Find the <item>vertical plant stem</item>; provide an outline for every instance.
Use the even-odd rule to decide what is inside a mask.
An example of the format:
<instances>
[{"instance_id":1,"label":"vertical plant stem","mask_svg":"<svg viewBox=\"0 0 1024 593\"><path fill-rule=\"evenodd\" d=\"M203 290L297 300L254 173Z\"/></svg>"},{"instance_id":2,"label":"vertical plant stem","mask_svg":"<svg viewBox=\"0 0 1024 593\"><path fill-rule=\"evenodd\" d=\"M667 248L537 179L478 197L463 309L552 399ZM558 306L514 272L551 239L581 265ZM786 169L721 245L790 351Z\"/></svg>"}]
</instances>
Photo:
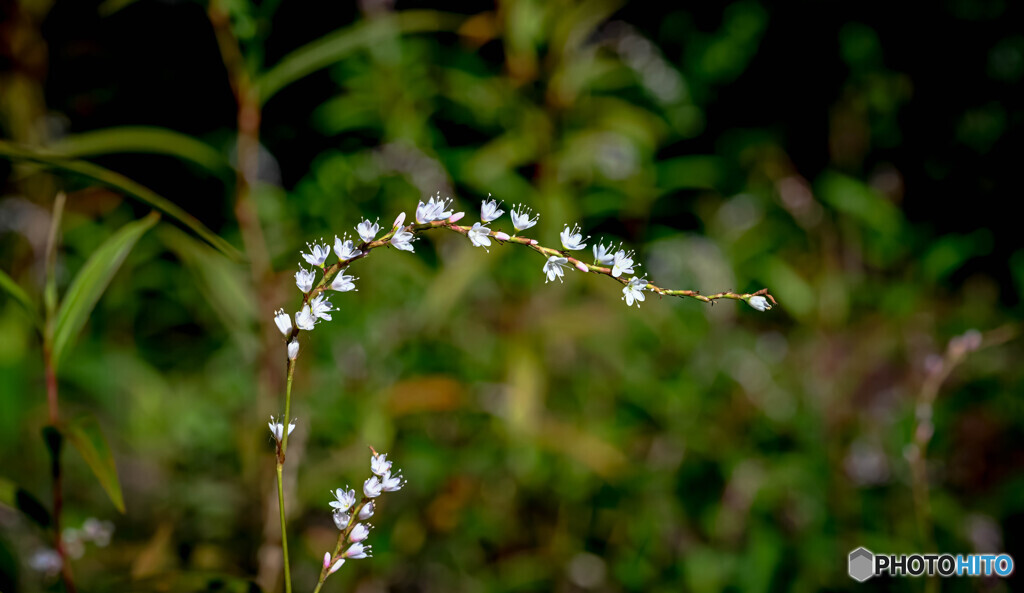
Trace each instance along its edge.
<instances>
[{"instance_id":1,"label":"vertical plant stem","mask_svg":"<svg viewBox=\"0 0 1024 593\"><path fill-rule=\"evenodd\" d=\"M53 502L52 526L54 531L54 546L61 560L61 577L66 590L70 593L75 593L76 589L68 557L62 540L61 517L63 504L62 487L62 470L61 459L62 439L56 431L59 420L58 387L56 374L52 361L49 345L44 344L44 361L49 420L54 432L47 436L47 442L51 455L52 494Z\"/></svg>"},{"instance_id":2,"label":"vertical plant stem","mask_svg":"<svg viewBox=\"0 0 1024 593\"><path fill-rule=\"evenodd\" d=\"M285 589L285 593L291 593L291 588L289 555L287 542L286 523L285 506L283 486L283 463L279 460L276 467L277 488L280 514L281 536L281 543L283 559L283 569Z\"/></svg>"},{"instance_id":3,"label":"vertical plant stem","mask_svg":"<svg viewBox=\"0 0 1024 593\"><path fill-rule=\"evenodd\" d=\"M46 277L44 290L45 322L43 345L43 356L49 424L52 428L43 433L51 456L52 494L54 542L55 549L61 559L61 575L66 591L72 593L76 591L70 564L62 538L61 518L63 505L61 455L63 439L58 430L60 420L58 384L51 348L51 343L57 300L56 277L56 255L60 234L60 228L66 197L63 192L59 192L55 197L51 223L46 243L45 262Z\"/></svg>"},{"instance_id":4,"label":"vertical plant stem","mask_svg":"<svg viewBox=\"0 0 1024 593\"><path fill-rule=\"evenodd\" d=\"M288 427L290 419L290 402L295 364L294 360L289 359L287 363L287 373L285 407L284 415L281 419L283 427L283 435L277 453L276 475L279 509L284 580L286 593L291 593L290 567L287 540L285 504L283 482L283 469L288 438Z\"/></svg>"},{"instance_id":5,"label":"vertical plant stem","mask_svg":"<svg viewBox=\"0 0 1024 593\"><path fill-rule=\"evenodd\" d=\"M249 260L257 311L268 311L274 299L270 257L252 193L259 177L259 169L261 108L256 89L252 86L252 76L242 46L231 27L230 16L224 6L225 2L214 0L209 3L208 14L237 105L236 174L234 208L246 254ZM267 327L263 333L263 348L259 373L257 398L261 408L271 400L271 386L279 381L273 330ZM290 572L285 525L283 463L288 438L286 433L279 447L276 471L283 557L283 574L286 592L291 592ZM266 587L277 581L276 568L261 560L258 579ZM290 394L293 362L289 361L287 380L286 407L283 422L287 427L290 410ZM268 499L266 503L269 519L272 501Z\"/></svg>"}]
</instances>

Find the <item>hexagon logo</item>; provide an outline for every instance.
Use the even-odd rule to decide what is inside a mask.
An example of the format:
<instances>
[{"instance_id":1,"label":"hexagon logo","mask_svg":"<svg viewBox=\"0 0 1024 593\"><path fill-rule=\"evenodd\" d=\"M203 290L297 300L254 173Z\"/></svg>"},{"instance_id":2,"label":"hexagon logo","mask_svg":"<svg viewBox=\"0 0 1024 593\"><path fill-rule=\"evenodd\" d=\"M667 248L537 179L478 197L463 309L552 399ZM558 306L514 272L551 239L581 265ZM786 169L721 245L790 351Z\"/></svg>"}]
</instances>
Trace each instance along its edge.
<instances>
[{"instance_id":1,"label":"hexagon logo","mask_svg":"<svg viewBox=\"0 0 1024 593\"><path fill-rule=\"evenodd\" d=\"M860 547L850 552L848 562L848 572L850 577L860 582L865 581L873 576L873 553L862 547Z\"/></svg>"}]
</instances>

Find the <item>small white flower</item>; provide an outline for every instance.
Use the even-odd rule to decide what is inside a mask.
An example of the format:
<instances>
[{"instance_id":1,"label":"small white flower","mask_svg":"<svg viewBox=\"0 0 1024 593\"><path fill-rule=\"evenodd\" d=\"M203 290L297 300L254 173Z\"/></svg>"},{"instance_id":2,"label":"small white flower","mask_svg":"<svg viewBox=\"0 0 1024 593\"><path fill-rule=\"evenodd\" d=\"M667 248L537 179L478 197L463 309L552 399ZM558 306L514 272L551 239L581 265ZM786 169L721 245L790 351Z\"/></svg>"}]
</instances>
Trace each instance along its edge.
<instances>
[{"instance_id":1,"label":"small white flower","mask_svg":"<svg viewBox=\"0 0 1024 593\"><path fill-rule=\"evenodd\" d=\"M749 298L747 302L753 308L761 312L772 309L772 306L768 300L763 296L758 295Z\"/></svg>"},{"instance_id":2,"label":"small white flower","mask_svg":"<svg viewBox=\"0 0 1024 593\"><path fill-rule=\"evenodd\" d=\"M380 228L378 222L371 222L367 219L365 219L357 225L356 230L363 242L371 242L376 236Z\"/></svg>"},{"instance_id":3,"label":"small white flower","mask_svg":"<svg viewBox=\"0 0 1024 593\"><path fill-rule=\"evenodd\" d=\"M307 293L311 290L316 277L315 270L310 270L308 271L300 267L300 270L296 272L295 277L297 286L303 293Z\"/></svg>"},{"instance_id":4,"label":"small white flower","mask_svg":"<svg viewBox=\"0 0 1024 593\"><path fill-rule=\"evenodd\" d=\"M312 314L311 311L309 304L303 306L302 310L296 313L295 316L296 325L299 329L308 331L313 330L317 321L317 317Z\"/></svg>"},{"instance_id":5,"label":"small white flower","mask_svg":"<svg viewBox=\"0 0 1024 593\"><path fill-rule=\"evenodd\" d=\"M417 207L415 217L417 223L422 224L433 221L434 220L433 215L436 205L432 196L427 203L420 201Z\"/></svg>"},{"instance_id":6,"label":"small white flower","mask_svg":"<svg viewBox=\"0 0 1024 593\"><path fill-rule=\"evenodd\" d=\"M543 269L547 276L546 283L552 281L556 278L561 282L564 275L563 266L567 265L568 260L564 257L554 256L550 256L544 266Z\"/></svg>"},{"instance_id":7,"label":"small white flower","mask_svg":"<svg viewBox=\"0 0 1024 593\"><path fill-rule=\"evenodd\" d=\"M332 282L331 287L332 290L340 292L344 292L356 290L354 281L359 279L358 278L350 275L338 274Z\"/></svg>"},{"instance_id":8,"label":"small white flower","mask_svg":"<svg viewBox=\"0 0 1024 593\"><path fill-rule=\"evenodd\" d=\"M109 544L115 529L114 523L107 521L102 521L94 517L89 517L83 524L82 530L85 540L91 540L97 547L105 547Z\"/></svg>"},{"instance_id":9,"label":"small white flower","mask_svg":"<svg viewBox=\"0 0 1024 593\"><path fill-rule=\"evenodd\" d=\"M355 542L345 551L343 555L345 558L356 559L360 559L370 557L371 548L372 546L365 545L360 542Z\"/></svg>"},{"instance_id":10,"label":"small white flower","mask_svg":"<svg viewBox=\"0 0 1024 593\"><path fill-rule=\"evenodd\" d=\"M383 485L377 476L372 476L364 482L363 491L364 495L369 498L375 498L381 495Z\"/></svg>"},{"instance_id":11,"label":"small white flower","mask_svg":"<svg viewBox=\"0 0 1024 593\"><path fill-rule=\"evenodd\" d=\"M332 495L337 499L329 503L331 507L343 513L345 512L355 504L356 498L356 493L354 489L347 490L339 488L332 492Z\"/></svg>"},{"instance_id":12,"label":"small white flower","mask_svg":"<svg viewBox=\"0 0 1024 593\"><path fill-rule=\"evenodd\" d=\"M299 352L300 346L297 340L294 339L288 343L287 348L288 358L294 361L297 357Z\"/></svg>"},{"instance_id":13,"label":"small white flower","mask_svg":"<svg viewBox=\"0 0 1024 593\"><path fill-rule=\"evenodd\" d=\"M561 242L564 249L569 250L577 250L586 249L586 244L582 242L590 238L589 237L585 238L583 237L579 227L575 224L571 229L567 224L564 229L560 234Z\"/></svg>"},{"instance_id":14,"label":"small white flower","mask_svg":"<svg viewBox=\"0 0 1024 593\"><path fill-rule=\"evenodd\" d=\"M614 253L612 270L611 272L613 277L620 277L623 273L630 274L634 273L633 264L634 266L634 261L632 258L633 253L620 250Z\"/></svg>"},{"instance_id":15,"label":"small white flower","mask_svg":"<svg viewBox=\"0 0 1024 593\"><path fill-rule=\"evenodd\" d=\"M490 229L478 222L467 232L467 234L473 245L479 247L486 247L491 245L490 236Z\"/></svg>"},{"instance_id":16,"label":"small white flower","mask_svg":"<svg viewBox=\"0 0 1024 593\"><path fill-rule=\"evenodd\" d=\"M414 250L412 243L414 236L412 232L405 230L406 227L399 226L398 230L396 230L390 241L395 248L405 251L413 252Z\"/></svg>"},{"instance_id":17,"label":"small white flower","mask_svg":"<svg viewBox=\"0 0 1024 593\"><path fill-rule=\"evenodd\" d=\"M593 251L596 265L608 265L613 263L614 255L610 252L611 246L610 244L607 248L603 243L598 243L593 245Z\"/></svg>"},{"instance_id":18,"label":"small white flower","mask_svg":"<svg viewBox=\"0 0 1024 593\"><path fill-rule=\"evenodd\" d=\"M344 240L336 236L334 247L334 252L340 260L344 261L352 259L362 254L360 250L356 248L353 241L346 235Z\"/></svg>"},{"instance_id":19,"label":"small white flower","mask_svg":"<svg viewBox=\"0 0 1024 593\"><path fill-rule=\"evenodd\" d=\"M332 518L336 526L340 530L344 530L348 525L352 517L347 513L339 509L335 509L332 513Z\"/></svg>"},{"instance_id":20,"label":"small white flower","mask_svg":"<svg viewBox=\"0 0 1024 593\"><path fill-rule=\"evenodd\" d=\"M647 284L647 280L639 278L634 276L622 290L623 294L622 300L626 300L627 306L632 306L635 301L639 309L639 302L646 300L643 291Z\"/></svg>"},{"instance_id":21,"label":"small white flower","mask_svg":"<svg viewBox=\"0 0 1024 593\"><path fill-rule=\"evenodd\" d=\"M371 469L372 473L381 476L391 471L392 463L386 459L387 453L382 454L374 455L371 456Z\"/></svg>"},{"instance_id":22,"label":"small white flower","mask_svg":"<svg viewBox=\"0 0 1024 593\"><path fill-rule=\"evenodd\" d=\"M365 520L373 516L374 512L374 505L373 501L368 501L360 510L358 516L358 520Z\"/></svg>"},{"instance_id":23,"label":"small white flower","mask_svg":"<svg viewBox=\"0 0 1024 593\"><path fill-rule=\"evenodd\" d=\"M363 523L358 523L353 528L349 536L349 542L360 542L365 540L369 534L369 529L367 525Z\"/></svg>"},{"instance_id":24,"label":"small white flower","mask_svg":"<svg viewBox=\"0 0 1024 593\"><path fill-rule=\"evenodd\" d=\"M539 214L530 219L533 214L532 210L522 205L516 205L511 211L511 216L514 228L518 232L526 230L536 225L539 218Z\"/></svg>"},{"instance_id":25,"label":"small white flower","mask_svg":"<svg viewBox=\"0 0 1024 593\"><path fill-rule=\"evenodd\" d=\"M29 560L29 566L34 570L49 576L57 575L63 566L63 562L59 553L51 549L44 548L36 551L32 554Z\"/></svg>"},{"instance_id":26,"label":"small white flower","mask_svg":"<svg viewBox=\"0 0 1024 593\"><path fill-rule=\"evenodd\" d=\"M281 441L283 438L284 427L282 422L277 421L272 415L271 420L268 425L272 434L277 441ZM288 426L288 434L290 435L294 430L296 425L297 419L293 419Z\"/></svg>"},{"instance_id":27,"label":"small white flower","mask_svg":"<svg viewBox=\"0 0 1024 593\"><path fill-rule=\"evenodd\" d=\"M65 528L62 532L62 538L64 545L66 555L75 559L81 558L85 552L85 543L81 537L81 532L73 528Z\"/></svg>"},{"instance_id":28,"label":"small white flower","mask_svg":"<svg viewBox=\"0 0 1024 593\"><path fill-rule=\"evenodd\" d=\"M278 309L275 313L274 322L283 335L287 337L292 333L292 321L290 315L286 314L283 309Z\"/></svg>"},{"instance_id":29,"label":"small white flower","mask_svg":"<svg viewBox=\"0 0 1024 593\"><path fill-rule=\"evenodd\" d=\"M383 491L390 492L400 490L408 481L404 481L400 470L395 476L391 476L390 472L386 472L381 478L382 486Z\"/></svg>"},{"instance_id":30,"label":"small white flower","mask_svg":"<svg viewBox=\"0 0 1024 593\"><path fill-rule=\"evenodd\" d=\"M330 568L328 571L328 575L333 574L342 567L346 560L347 559L341 558L336 561Z\"/></svg>"},{"instance_id":31,"label":"small white flower","mask_svg":"<svg viewBox=\"0 0 1024 593\"><path fill-rule=\"evenodd\" d=\"M305 261L310 264L317 267L321 267L330 253L330 248L328 244L309 244L307 243L310 253L300 253Z\"/></svg>"},{"instance_id":32,"label":"small white flower","mask_svg":"<svg viewBox=\"0 0 1024 593\"><path fill-rule=\"evenodd\" d=\"M491 199L482 201L481 210L481 222L488 223L500 217L505 212L499 208L500 205L498 201ZM488 197L490 198L490 193Z\"/></svg>"},{"instance_id":33,"label":"small white flower","mask_svg":"<svg viewBox=\"0 0 1024 593\"><path fill-rule=\"evenodd\" d=\"M332 303L325 299L325 295L322 293L315 297L310 301L311 313L314 317L329 321L333 319L329 314L333 309Z\"/></svg>"},{"instance_id":34,"label":"small white flower","mask_svg":"<svg viewBox=\"0 0 1024 593\"><path fill-rule=\"evenodd\" d=\"M436 197L432 197L425 203L421 201L417 207L416 216L416 221L421 224L447 219L452 216L452 211L446 209L453 201L449 198L442 199L439 191Z\"/></svg>"}]
</instances>

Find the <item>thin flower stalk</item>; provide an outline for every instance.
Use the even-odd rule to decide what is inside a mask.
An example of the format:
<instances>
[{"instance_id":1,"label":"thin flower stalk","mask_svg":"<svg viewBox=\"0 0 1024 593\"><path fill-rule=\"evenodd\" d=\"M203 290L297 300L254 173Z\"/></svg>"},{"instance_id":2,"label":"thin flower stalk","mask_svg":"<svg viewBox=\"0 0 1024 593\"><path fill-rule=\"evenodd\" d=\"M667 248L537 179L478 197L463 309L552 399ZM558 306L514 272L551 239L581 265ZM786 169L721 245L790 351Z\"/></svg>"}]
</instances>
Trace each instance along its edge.
<instances>
[{"instance_id":1,"label":"thin flower stalk","mask_svg":"<svg viewBox=\"0 0 1024 593\"><path fill-rule=\"evenodd\" d=\"M326 579L343 565L345 560L370 557L370 546L363 543L369 535L370 526L364 521L374 514L375 500L385 493L399 490L406 484L400 470L396 470L392 476L392 462L387 459L387 454L379 453L371 447L371 476L364 484L362 498L355 504L355 491L347 488L337 490L332 493L336 499L329 504L334 508L335 523L339 528L338 539L332 552L325 554L318 582L313 593L319 593ZM340 511L348 519L346 523L339 523L336 516Z\"/></svg>"},{"instance_id":2,"label":"thin flower stalk","mask_svg":"<svg viewBox=\"0 0 1024 593\"><path fill-rule=\"evenodd\" d=\"M323 275L311 290L304 293L301 305L305 307L317 295L330 288L335 275L349 266L354 262L367 257L375 249L388 246L394 233L400 229L417 235L425 231L440 229L458 233L468 237L474 226L462 226L446 220L439 220L426 223L415 223L405 226L394 227L387 233L373 241L365 242L359 246L360 254L348 260L338 261L323 268ZM504 232L499 239L498 231L492 231L490 237L501 244L505 243L524 246L547 258L554 256L566 258L568 265L590 272L606 276L624 286L628 285L631 279L622 275L614 276L612 267L589 263L574 257L568 251L545 246L530 238L521 236L512 236L507 238ZM766 287L750 294L727 291L710 294L702 294L699 290L671 289L649 282L642 289L661 296L688 298L711 304L718 300L727 299L759 304L767 299L773 307L777 303ZM290 338L297 337L301 330L297 327L293 327Z\"/></svg>"},{"instance_id":3,"label":"thin flower stalk","mask_svg":"<svg viewBox=\"0 0 1024 593\"><path fill-rule=\"evenodd\" d=\"M290 416L291 391L299 344L297 338L301 331L311 331L320 320L330 320L333 307L323 293L327 290L342 292L353 290L356 278L342 273L354 262L369 256L375 248L390 247L405 251L414 251L413 243L420 233L435 229L444 229L466 236L473 245L486 248L493 243L521 245L536 252L546 260L542 271L551 279L564 277L565 269L604 275L623 286L623 298L629 306L643 301L645 291L659 295L693 299L711 304L720 299L740 300L759 311L767 311L777 303L767 288L751 293L723 292L705 295L695 290L665 288L634 274L633 253L597 244L594 248L594 263L587 263L569 253L585 249L587 240L578 227L566 225L560 236L563 250L541 245L537 240L490 229L486 224L498 219L503 212L496 200L484 201L481 208L482 223L466 226L455 224L465 213L450 211L451 201L438 196L418 205L414 223L406 225L403 212L387 232L379 236L379 224L364 220L355 228L363 242L358 245L347 239L336 239L335 251L339 261L327 264L330 249L327 243L310 245L310 253L302 256L312 268L308 271L301 267L295 281L303 296L299 309L292 318L280 310L275 312L274 321L287 343L287 378L284 413L280 430L276 431L273 419L270 427L277 442L277 479L286 593L291 591L283 484L283 469L291 426L285 431L283 424ZM346 560L368 557L370 548L361 542L368 536L368 525L360 523L374 514L374 500L383 493L401 489L405 483L400 472L391 475L391 462L371 449L373 475L364 482L362 499L354 505L355 493L346 489L335 504L334 521L341 531L333 553L325 554L321 574L313 593L318 593L327 577L342 567ZM537 222L530 212L518 206L513 211L513 224L517 231L525 230Z\"/></svg>"}]
</instances>

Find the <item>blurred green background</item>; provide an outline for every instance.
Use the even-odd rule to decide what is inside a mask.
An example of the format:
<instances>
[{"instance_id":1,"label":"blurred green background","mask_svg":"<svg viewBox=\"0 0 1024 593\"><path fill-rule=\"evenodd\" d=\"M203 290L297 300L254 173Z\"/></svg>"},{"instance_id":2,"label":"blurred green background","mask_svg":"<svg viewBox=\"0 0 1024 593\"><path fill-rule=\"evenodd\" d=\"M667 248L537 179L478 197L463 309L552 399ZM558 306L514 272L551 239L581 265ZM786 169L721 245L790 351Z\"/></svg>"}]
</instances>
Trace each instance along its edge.
<instances>
[{"instance_id":1,"label":"blurred green background","mask_svg":"<svg viewBox=\"0 0 1024 593\"><path fill-rule=\"evenodd\" d=\"M1024 272L1019 216L1024 41L1020 3L950 0L923 7L873 1L846 7L750 0L661 7L605 1L510 1L480 6L223 0L0 0L0 268L43 311L47 242L56 193L67 192L53 277L60 296L104 240L151 210L147 188L190 214L245 256L233 261L171 215L141 237L68 347L58 371L61 418L96 417L116 461L127 512L118 513L80 456L64 450L64 525L81 544L72 563L80 591L280 590L270 416L282 410L284 347L271 321L273 309L300 303L292 278L306 241L351 231L361 217L391 219L437 191L455 198L471 224L485 195L538 209L541 223L530 234L553 246L564 223L581 222L587 234L637 248L641 271L662 286L710 291L770 289L781 305L767 314L728 300L714 305L650 296L640 309L627 309L609 280L570 272L564 285L543 283L542 257L511 245L474 250L463 236L437 232L417 242L415 255L383 249L353 266L360 291L334 296L339 315L303 337L293 409L300 422L289 447L290 544L296 591L310 590L337 532L328 513L328 491L368 477L367 444L390 453L410 484L384 499L373 522L374 559L348 562L324 590L430 592L623 591L1014 590L1014 580L850 580L845 555L859 545L880 552L1009 553L1024 562L1024 413L1019 329ZM0 304L0 496L18 486L50 506L50 464L40 430L49 423L41 340L23 308L5 293ZM38 565L53 538L13 507L0 504L0 591L62 590L59 580ZM85 537L89 518L112 522L110 544Z\"/></svg>"}]
</instances>

